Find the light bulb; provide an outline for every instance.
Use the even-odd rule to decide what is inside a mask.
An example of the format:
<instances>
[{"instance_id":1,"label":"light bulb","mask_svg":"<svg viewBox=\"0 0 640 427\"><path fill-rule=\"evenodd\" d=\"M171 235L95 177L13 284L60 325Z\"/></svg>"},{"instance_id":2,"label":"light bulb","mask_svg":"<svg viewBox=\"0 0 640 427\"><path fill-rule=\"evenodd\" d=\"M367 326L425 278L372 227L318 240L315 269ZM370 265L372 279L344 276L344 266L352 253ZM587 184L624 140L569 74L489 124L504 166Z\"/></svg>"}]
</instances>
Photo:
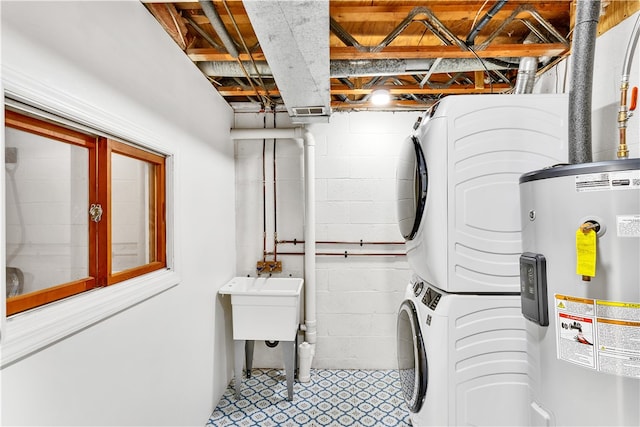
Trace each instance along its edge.
<instances>
[{"instance_id":1,"label":"light bulb","mask_svg":"<svg viewBox=\"0 0 640 427\"><path fill-rule=\"evenodd\" d=\"M390 102L391 98L390 93L387 89L375 89L371 94L371 99L370 97L371 102L375 105L386 105Z\"/></svg>"}]
</instances>

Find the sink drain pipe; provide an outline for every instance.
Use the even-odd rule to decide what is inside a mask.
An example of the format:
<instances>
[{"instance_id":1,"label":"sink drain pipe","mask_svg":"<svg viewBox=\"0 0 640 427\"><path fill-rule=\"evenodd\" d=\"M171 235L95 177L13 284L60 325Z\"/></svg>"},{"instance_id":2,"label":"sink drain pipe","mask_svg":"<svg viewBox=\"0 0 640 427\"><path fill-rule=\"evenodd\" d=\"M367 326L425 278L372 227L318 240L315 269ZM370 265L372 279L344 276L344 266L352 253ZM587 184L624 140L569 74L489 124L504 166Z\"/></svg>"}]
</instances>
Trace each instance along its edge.
<instances>
[{"instance_id":1,"label":"sink drain pipe","mask_svg":"<svg viewBox=\"0 0 640 427\"><path fill-rule=\"evenodd\" d=\"M265 139L287 139L302 143L304 155L304 175L305 197L304 222L304 232L305 250L304 254L305 322L301 327L305 334L305 340L299 347L299 366L298 379L302 382L309 382L311 363L314 355L317 336L316 303L316 244L315 225L316 221L315 202L315 140L311 132L307 128L297 127L295 128L281 128L231 129L230 136L232 140L252 140L261 141Z\"/></svg>"}]
</instances>

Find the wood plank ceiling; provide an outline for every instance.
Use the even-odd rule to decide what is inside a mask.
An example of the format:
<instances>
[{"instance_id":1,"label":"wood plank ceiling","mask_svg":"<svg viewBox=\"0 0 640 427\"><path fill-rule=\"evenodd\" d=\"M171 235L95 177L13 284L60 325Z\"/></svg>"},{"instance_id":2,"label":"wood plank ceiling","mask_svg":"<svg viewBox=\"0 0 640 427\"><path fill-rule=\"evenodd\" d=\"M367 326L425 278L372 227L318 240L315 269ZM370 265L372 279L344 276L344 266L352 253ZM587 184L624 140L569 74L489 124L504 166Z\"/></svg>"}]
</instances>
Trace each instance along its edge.
<instances>
[{"instance_id":1,"label":"wood plank ceiling","mask_svg":"<svg viewBox=\"0 0 640 427\"><path fill-rule=\"evenodd\" d=\"M420 110L429 108L439 98L452 94L502 93L513 92L521 58L533 58L537 74L569 54L572 0L533 1L511 0L329 0L329 26L326 30L330 52L330 102L332 111L391 110ZM229 53L220 35L214 29L199 2L144 3L148 9L185 53L203 72L222 96L235 108L245 108L249 104L265 110L282 108L283 100L241 0L213 0L213 6L238 52L237 58ZM370 102L371 92L380 87L389 89L393 99L389 105L377 108Z\"/></svg>"}]
</instances>

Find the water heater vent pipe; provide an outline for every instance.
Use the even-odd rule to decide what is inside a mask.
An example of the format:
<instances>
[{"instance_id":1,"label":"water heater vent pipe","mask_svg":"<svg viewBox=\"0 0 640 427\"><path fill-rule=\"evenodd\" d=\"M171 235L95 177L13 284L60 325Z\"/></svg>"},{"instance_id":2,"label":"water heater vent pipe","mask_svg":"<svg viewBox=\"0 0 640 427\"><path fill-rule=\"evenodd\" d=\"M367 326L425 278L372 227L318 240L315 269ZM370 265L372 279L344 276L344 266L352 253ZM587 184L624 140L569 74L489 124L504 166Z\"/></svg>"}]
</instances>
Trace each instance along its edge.
<instances>
[{"instance_id":1,"label":"water heater vent pipe","mask_svg":"<svg viewBox=\"0 0 640 427\"><path fill-rule=\"evenodd\" d=\"M569 133L568 137L569 153L569 164L592 162L592 132L591 125L593 69L596 34L600 11L600 0L577 0L576 17L572 45L572 65L569 95Z\"/></svg>"}]
</instances>

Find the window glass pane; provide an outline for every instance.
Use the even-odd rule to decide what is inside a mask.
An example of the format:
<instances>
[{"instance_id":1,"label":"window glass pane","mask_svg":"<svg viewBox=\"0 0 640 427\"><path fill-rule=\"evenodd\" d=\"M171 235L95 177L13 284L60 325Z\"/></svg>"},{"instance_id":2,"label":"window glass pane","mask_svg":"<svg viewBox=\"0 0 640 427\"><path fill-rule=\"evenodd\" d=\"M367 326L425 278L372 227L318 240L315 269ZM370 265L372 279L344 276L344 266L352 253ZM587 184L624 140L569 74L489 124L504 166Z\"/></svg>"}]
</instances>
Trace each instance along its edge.
<instances>
[{"instance_id":1,"label":"window glass pane","mask_svg":"<svg viewBox=\"0 0 640 427\"><path fill-rule=\"evenodd\" d=\"M155 250L156 234L154 230L155 224L155 211L154 166L147 162L119 154L113 153L111 159L111 233L112 243L111 274L155 261Z\"/></svg>"},{"instance_id":2,"label":"window glass pane","mask_svg":"<svg viewBox=\"0 0 640 427\"><path fill-rule=\"evenodd\" d=\"M28 293L88 277L88 166L88 149L11 128L5 127L5 159L6 263L7 297Z\"/></svg>"}]
</instances>

